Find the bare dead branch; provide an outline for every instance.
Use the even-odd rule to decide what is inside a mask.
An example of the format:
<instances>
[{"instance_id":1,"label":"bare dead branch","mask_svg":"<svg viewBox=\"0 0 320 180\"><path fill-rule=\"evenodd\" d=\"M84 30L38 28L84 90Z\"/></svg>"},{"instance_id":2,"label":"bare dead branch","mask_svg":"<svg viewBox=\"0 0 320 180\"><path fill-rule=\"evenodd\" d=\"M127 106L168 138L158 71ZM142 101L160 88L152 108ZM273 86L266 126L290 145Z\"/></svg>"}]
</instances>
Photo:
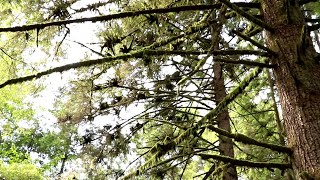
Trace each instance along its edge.
<instances>
[{"instance_id":1,"label":"bare dead branch","mask_svg":"<svg viewBox=\"0 0 320 180\"><path fill-rule=\"evenodd\" d=\"M233 60L218 58L214 58L213 61L226 63L231 64L241 64L249 66L259 67L264 68L274 68L275 66L275 65L263 63L257 62L246 60Z\"/></svg>"},{"instance_id":2,"label":"bare dead branch","mask_svg":"<svg viewBox=\"0 0 320 180\"><path fill-rule=\"evenodd\" d=\"M275 52L259 43L255 41L249 37L235 30L233 30L232 33L234 33L238 36L247 41L248 41L255 46L275 56L276 56L276 52Z\"/></svg>"},{"instance_id":3,"label":"bare dead branch","mask_svg":"<svg viewBox=\"0 0 320 180\"><path fill-rule=\"evenodd\" d=\"M106 57L106 55L104 55L101 53L97 51L96 51L93 49L80 42L71 40L70 41L75 43L87 49L88 49L95 54L96 54L102 57Z\"/></svg>"}]
</instances>

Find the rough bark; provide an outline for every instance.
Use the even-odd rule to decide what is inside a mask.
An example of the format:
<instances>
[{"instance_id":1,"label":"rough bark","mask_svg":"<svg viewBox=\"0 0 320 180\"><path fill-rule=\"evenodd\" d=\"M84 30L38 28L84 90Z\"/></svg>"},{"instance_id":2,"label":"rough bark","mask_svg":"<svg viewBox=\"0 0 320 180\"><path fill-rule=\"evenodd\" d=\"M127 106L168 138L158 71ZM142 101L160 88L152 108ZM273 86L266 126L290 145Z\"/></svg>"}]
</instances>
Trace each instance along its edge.
<instances>
[{"instance_id":1,"label":"rough bark","mask_svg":"<svg viewBox=\"0 0 320 180\"><path fill-rule=\"evenodd\" d=\"M270 94L273 102L273 108L275 113L275 117L277 126L277 128L279 135L279 143L284 146L286 145L285 140L284 134L283 125L281 121L280 116L276 102L274 86L274 83L271 77L270 71L268 69L267 71L268 79L270 87ZM292 174L292 170L291 169L287 169L286 172L286 179L289 180L293 180ZM289 158L286 154L284 160L285 163L289 163Z\"/></svg>"},{"instance_id":2,"label":"rough bark","mask_svg":"<svg viewBox=\"0 0 320 180\"><path fill-rule=\"evenodd\" d=\"M226 97L226 92L224 83L224 79L222 75L222 65L219 63L214 63L214 83L215 97L216 103L218 103ZM219 150L221 155L227 156L233 158L234 158L234 154L233 143L231 139L223 136L222 136L220 137L219 138ZM218 125L218 127L225 130L229 132L231 132L230 122L230 118L227 110L223 110L217 117ZM234 166L230 166L223 174L223 180L237 180L237 174L236 167Z\"/></svg>"},{"instance_id":3,"label":"rough bark","mask_svg":"<svg viewBox=\"0 0 320 180\"><path fill-rule=\"evenodd\" d=\"M278 66L274 69L276 84L279 92L285 128L287 135L287 145L292 148L293 152L291 159L296 178L301 179L311 176L315 179L320 179L320 69L319 60L316 59L318 55L315 51L309 33L304 25L304 20L302 12L299 7L298 2L293 0L289 1L281 0L262 0L262 12L265 21L275 29L274 33L266 32L267 46L278 54L276 57L271 58L271 62Z\"/></svg>"}]
</instances>

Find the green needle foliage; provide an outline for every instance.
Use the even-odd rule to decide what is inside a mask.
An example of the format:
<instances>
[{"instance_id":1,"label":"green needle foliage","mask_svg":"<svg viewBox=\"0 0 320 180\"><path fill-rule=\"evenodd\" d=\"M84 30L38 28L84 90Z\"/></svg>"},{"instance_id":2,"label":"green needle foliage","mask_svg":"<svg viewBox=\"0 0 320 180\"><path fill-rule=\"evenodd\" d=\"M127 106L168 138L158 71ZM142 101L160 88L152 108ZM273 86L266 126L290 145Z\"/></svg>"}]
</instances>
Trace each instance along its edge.
<instances>
[{"instance_id":1,"label":"green needle foliage","mask_svg":"<svg viewBox=\"0 0 320 180\"><path fill-rule=\"evenodd\" d=\"M298 6L305 14L304 30L301 37L311 34L309 43L308 38L300 40L294 48L284 48L280 41L282 32L277 25L273 25L266 16L269 1L240 2L189 0L137 0L133 1L121 0L97 1L73 0L47 0L25 1L1 1L0 18L2 24L0 28L0 116L1 120L0 127L0 176L7 179L44 179L49 178L78 179L223 179L231 166L236 168L238 178L255 179L289 179L302 170L289 159L297 156L296 149L289 144L290 136L286 136L285 117L279 116L278 107L284 98L279 96L282 85L274 74L269 75L265 72L273 69L276 74L296 64L303 65L312 63L299 62L310 56L319 62L319 55L315 52L306 52L300 47L310 47L311 41L319 47L319 2L304 1L288 2L282 4L287 11L283 16L296 15L294 11ZM230 132L218 126L218 115L226 109L229 114ZM226 95L221 101L214 85L219 77L223 77ZM230 140L234 157L225 156L220 147L223 140ZM303 71L293 67L288 76L293 74L294 85L305 87L300 77L295 77L294 73L308 72L308 68L304 67ZM296 62L280 64L277 59L289 54L289 50L297 54ZM304 167L303 175L307 177L318 174ZM219 63L222 68L219 76L214 67ZM297 19L287 17L289 23ZM277 40L265 38L275 36ZM278 82L275 89L273 81Z\"/></svg>"}]
</instances>

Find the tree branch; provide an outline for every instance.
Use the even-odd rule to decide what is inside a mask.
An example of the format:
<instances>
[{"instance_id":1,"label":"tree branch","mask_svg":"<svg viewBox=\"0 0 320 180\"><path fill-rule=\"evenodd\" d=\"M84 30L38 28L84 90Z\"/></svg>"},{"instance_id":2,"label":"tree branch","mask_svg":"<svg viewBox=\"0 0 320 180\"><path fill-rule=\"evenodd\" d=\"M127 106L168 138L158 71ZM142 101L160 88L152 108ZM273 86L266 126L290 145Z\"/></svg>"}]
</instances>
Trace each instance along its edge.
<instances>
[{"instance_id":1,"label":"tree branch","mask_svg":"<svg viewBox=\"0 0 320 180\"><path fill-rule=\"evenodd\" d=\"M301 0L298 2L300 6L311 2L317 2L317 0Z\"/></svg>"},{"instance_id":2,"label":"tree branch","mask_svg":"<svg viewBox=\"0 0 320 180\"><path fill-rule=\"evenodd\" d=\"M271 32L274 32L274 29L270 26L264 22L257 18L249 14L243 10L239 8L240 7L233 3L232 3L227 0L218 0L221 2L231 9L238 13L240 15L244 17L250 21L263 28Z\"/></svg>"},{"instance_id":3,"label":"tree branch","mask_svg":"<svg viewBox=\"0 0 320 180\"><path fill-rule=\"evenodd\" d=\"M116 56L111 56L99 59L85 61L73 63L62 66L57 67L31 75L17 78L8 80L1 84L0 85L0 89L6 86L20 83L30 81L34 79L38 79L43 76L51 74L57 72L62 72L77 68L86 67L113 61L116 60L123 60L131 58L142 58L149 55L155 56L168 55L197 55L208 54L208 51L168 51L148 50L144 48L144 49L127 54L120 55ZM262 56L266 56L269 54L261 51L245 50L227 50L225 51L215 51L209 52L215 55L240 55L238 54L245 55L251 54ZM163 43L157 42L159 43L147 47L157 47L162 46L164 42ZM256 62L255 65L259 65ZM264 63L261 63L260 66ZM186 35L182 35L182 37L184 36ZM167 40L165 42L168 43Z\"/></svg>"},{"instance_id":4,"label":"tree branch","mask_svg":"<svg viewBox=\"0 0 320 180\"><path fill-rule=\"evenodd\" d=\"M310 31L314 31L319 29L320 27L320 23L318 23L318 24L310 26L307 26L307 29Z\"/></svg>"},{"instance_id":5,"label":"tree branch","mask_svg":"<svg viewBox=\"0 0 320 180\"><path fill-rule=\"evenodd\" d=\"M291 164L278 163L266 162L256 162L244 160L239 160L235 159L225 156L209 154L198 153L200 154L195 154L197 155L201 157L201 158L205 160L209 159L213 159L225 162L225 163L229 163L236 166L241 166L257 168L277 168L281 170L284 170L292 168Z\"/></svg>"},{"instance_id":6,"label":"tree branch","mask_svg":"<svg viewBox=\"0 0 320 180\"><path fill-rule=\"evenodd\" d=\"M262 68L257 67L259 68L256 68L249 74L240 82L239 86L232 90L232 92L227 95L221 102L217 104L216 108L212 110L208 113L202 118L192 127L188 129L180 135L172 142L168 143L170 144L174 144L175 145L180 143L186 139L189 136L199 129L207 120L212 119L230 104L238 95L242 93L244 89L248 86L251 81L255 78L262 72ZM157 151L157 149L152 149L149 151L154 152L152 151ZM160 152L163 153L165 152Z\"/></svg>"},{"instance_id":7,"label":"tree branch","mask_svg":"<svg viewBox=\"0 0 320 180\"><path fill-rule=\"evenodd\" d=\"M131 177L134 175L139 175L141 170L141 172L145 172L146 167L149 167L155 159L158 159L169 151L173 149L179 144L196 131L207 121L205 120L211 119L213 118L225 108L226 108L229 103L233 100L248 86L251 81L252 80L258 76L261 71L262 73L262 68L255 68L249 75L244 78L237 88L236 88L229 94L217 105L215 109L212 110L202 118L192 127L188 129L172 141L167 142L162 144L161 146L167 148L160 148L157 146L156 145L149 149L149 151L153 156L147 161L142 165L140 166L138 170L124 177L126 178L123 179L127 179L127 177Z\"/></svg>"},{"instance_id":8,"label":"tree branch","mask_svg":"<svg viewBox=\"0 0 320 180\"><path fill-rule=\"evenodd\" d=\"M273 144L266 143L258 141L245 135L237 133L238 134L233 134L229 132L219 128L215 127L212 125L208 125L207 128L219 134L233 139L237 141L241 142L245 144L250 144L266 148L276 151L291 154L292 152L292 150L290 148Z\"/></svg>"},{"instance_id":9,"label":"tree branch","mask_svg":"<svg viewBox=\"0 0 320 180\"><path fill-rule=\"evenodd\" d=\"M222 5L220 4L215 4L213 5L199 5L187 6L183 6L168 8L163 8L147 10L136 11L124 12L113 14L101 16L98 16L83 18L67 20L36 24L20 26L4 28L0 28L0 32L10 32L27 31L37 29L43 29L47 27L54 26L58 26L76 23L93 22L108 21L110 20L123 18L130 17L135 17L141 15L148 14L161 13L180 12L184 11L201 10L206 10L218 8Z\"/></svg>"},{"instance_id":10,"label":"tree branch","mask_svg":"<svg viewBox=\"0 0 320 180\"><path fill-rule=\"evenodd\" d=\"M320 18L312 19L314 18L305 18L305 21L308 22L315 23L320 22Z\"/></svg>"},{"instance_id":11,"label":"tree branch","mask_svg":"<svg viewBox=\"0 0 320 180\"><path fill-rule=\"evenodd\" d=\"M238 36L247 41L248 41L255 46L275 56L277 55L276 52L275 52L268 48L255 41L249 37L235 30L233 30L232 33L234 33Z\"/></svg>"},{"instance_id":12,"label":"tree branch","mask_svg":"<svg viewBox=\"0 0 320 180\"><path fill-rule=\"evenodd\" d=\"M150 50L148 52L148 49L152 49L154 48L163 46L171 42L187 36L200 31L204 29L208 26L206 21L206 17L204 19L198 22L193 25L183 34L166 39L159 41L157 41L150 45L133 52L116 56L104 57L106 58L84 61L65 65L54 68L31 75L17 78L8 80L1 84L0 85L0 89L8 85L16 84L37 79L43 76L51 74L57 72L63 72L71 69L83 67L86 67L94 65L101 64L115 60L123 59L123 60L131 58L141 58L149 53L149 55L153 55Z\"/></svg>"},{"instance_id":13,"label":"tree branch","mask_svg":"<svg viewBox=\"0 0 320 180\"><path fill-rule=\"evenodd\" d=\"M272 68L276 67L275 65L271 64L269 64L257 62L246 60L234 60L226 59L218 58L214 58L213 61L217 62L221 62L231 64L241 64L245 65L258 67L265 68Z\"/></svg>"},{"instance_id":14,"label":"tree branch","mask_svg":"<svg viewBox=\"0 0 320 180\"><path fill-rule=\"evenodd\" d=\"M79 9L72 9L77 13L79 13L84 12L90 10L95 10L102 6L105 6L111 3L113 1L109 1L105 2L99 2L87 5L86 7L83 7Z\"/></svg>"},{"instance_id":15,"label":"tree branch","mask_svg":"<svg viewBox=\"0 0 320 180\"><path fill-rule=\"evenodd\" d=\"M217 55L255 55L265 57L270 57L270 54L266 52L253 50L241 50L227 49L229 50L225 50L205 51L194 51L186 50L188 51L178 50L172 50L174 51L166 50L151 50L147 52L149 53L150 51L151 55L179 55L183 56L190 55L202 55L206 54Z\"/></svg>"},{"instance_id":16,"label":"tree branch","mask_svg":"<svg viewBox=\"0 0 320 180\"><path fill-rule=\"evenodd\" d=\"M63 158L62 157L62 162L60 170L61 171L57 174L59 175L63 173L64 172L65 164L68 158L68 152L66 151Z\"/></svg>"},{"instance_id":17,"label":"tree branch","mask_svg":"<svg viewBox=\"0 0 320 180\"><path fill-rule=\"evenodd\" d=\"M220 8L222 4L220 3L216 3L218 4L208 5L198 5L182 6L167 8L152 9L148 10L135 11L123 12L114 14L84 18L75 19L59 21L44 23L35 24L29 25L19 26L4 28L0 28L0 32L11 32L26 31L38 29L38 30L43 29L47 27L54 26L58 26L76 23L93 22L107 21L115 19L125 18L130 17L134 17L147 14L161 14L173 12L193 11L200 10L207 10ZM255 8L260 8L260 3L246 3L241 2L237 3L233 3L236 4L240 7Z\"/></svg>"}]
</instances>

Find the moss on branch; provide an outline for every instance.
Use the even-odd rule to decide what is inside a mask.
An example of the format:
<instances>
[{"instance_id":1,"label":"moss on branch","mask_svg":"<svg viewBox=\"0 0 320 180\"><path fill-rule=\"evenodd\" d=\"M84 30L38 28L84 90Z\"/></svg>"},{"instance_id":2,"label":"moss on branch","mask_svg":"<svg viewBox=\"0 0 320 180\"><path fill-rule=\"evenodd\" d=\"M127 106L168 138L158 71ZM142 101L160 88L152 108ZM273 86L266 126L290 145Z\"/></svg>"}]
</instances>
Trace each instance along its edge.
<instances>
[{"instance_id":1,"label":"moss on branch","mask_svg":"<svg viewBox=\"0 0 320 180\"><path fill-rule=\"evenodd\" d=\"M233 139L237 141L241 142L245 144L249 144L258 146L270 149L276 151L291 154L292 152L292 150L290 148L283 146L272 144L261 142L247 136L243 134L238 134L240 133L234 134L219 128L215 127L212 125L208 125L207 128L219 134Z\"/></svg>"},{"instance_id":2,"label":"moss on branch","mask_svg":"<svg viewBox=\"0 0 320 180\"><path fill-rule=\"evenodd\" d=\"M8 85L11 85L20 83L30 81L34 79L38 79L46 75L47 75L58 72L64 72L69 70L83 67L87 67L91 66L105 63L110 62L116 60L123 60L131 58L142 58L146 55L158 55L153 53L155 52L149 49L151 49L163 46L173 41L180 39L204 29L209 25L203 20L201 21L196 23L192 26L190 26L195 28L191 28L183 34L166 39L154 42L153 44L132 52L131 53L123 54L115 56L111 56L99 59L90 60L79 62L69 64L49 69L45 71L39 72L39 73L13 79L10 79L1 84L0 85L0 89Z\"/></svg>"},{"instance_id":3,"label":"moss on branch","mask_svg":"<svg viewBox=\"0 0 320 180\"><path fill-rule=\"evenodd\" d=\"M149 152L154 155L144 164L136 171L127 175L128 176L124 176L124 179L128 179L128 177L130 178L135 175L139 175L140 173L144 173L145 170L149 167L155 164L155 161L168 152L173 149L179 144L190 136L196 133L206 121L214 118L233 101L236 97L242 93L244 89L248 86L251 81L255 78L262 72L262 68L258 67L259 68L256 68L244 78L242 82L241 81L238 87L237 87L229 94L217 105L215 109L211 110L210 112L198 121L193 127L189 128L176 138L169 142L168 142L161 144L162 146L167 148L159 148L158 144L149 149ZM235 161L239 162L239 159ZM286 166L287 169L290 166Z\"/></svg>"},{"instance_id":4,"label":"moss on branch","mask_svg":"<svg viewBox=\"0 0 320 180\"><path fill-rule=\"evenodd\" d=\"M190 11L203 10L207 10L220 8L222 4L220 3L216 3L218 4L208 5L198 5L182 6L167 8L163 8L144 10L136 11L122 12L108 15L98 16L83 18L66 20L58 21L28 25L19 26L3 28L0 28L0 32L17 32L33 30L38 30L53 26L58 26L77 23L91 22L95 23L96 22L110 21L111 20L125 18L130 17L134 17L142 15L151 14L161 14L175 12ZM239 7L240 6L251 8L259 8L261 4L257 3L238 3Z\"/></svg>"},{"instance_id":5,"label":"moss on branch","mask_svg":"<svg viewBox=\"0 0 320 180\"><path fill-rule=\"evenodd\" d=\"M213 159L221 161L225 163L229 163L236 166L242 166L256 168L276 168L282 170L284 170L292 168L291 165L291 164L280 163L264 162L256 162L244 160L239 160L225 156L220 155L206 154L200 153L196 155L200 156L200 157L205 160L209 159Z\"/></svg>"},{"instance_id":6,"label":"moss on branch","mask_svg":"<svg viewBox=\"0 0 320 180\"><path fill-rule=\"evenodd\" d=\"M219 0L220 2L224 4L228 7L233 10L237 13L242 16L248 20L261 27L269 31L270 32L274 32L274 29L272 27L261 20L257 18L252 15L249 14L243 10L239 8L240 7L235 4L236 3L231 3L230 1L226 0Z\"/></svg>"}]
</instances>

